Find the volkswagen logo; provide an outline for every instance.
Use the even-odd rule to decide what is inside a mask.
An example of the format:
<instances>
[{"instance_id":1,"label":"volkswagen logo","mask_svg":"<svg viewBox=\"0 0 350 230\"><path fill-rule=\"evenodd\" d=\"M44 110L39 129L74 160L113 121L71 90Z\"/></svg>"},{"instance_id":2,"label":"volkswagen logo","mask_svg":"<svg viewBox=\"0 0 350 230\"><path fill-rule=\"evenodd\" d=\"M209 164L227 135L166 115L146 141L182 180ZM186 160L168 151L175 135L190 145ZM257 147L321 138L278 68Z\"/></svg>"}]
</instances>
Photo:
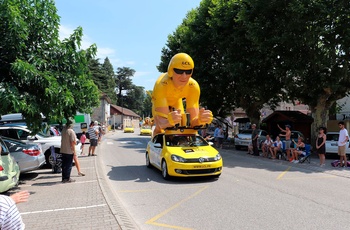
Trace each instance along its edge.
<instances>
[{"instance_id":1,"label":"volkswagen logo","mask_svg":"<svg viewBox=\"0 0 350 230\"><path fill-rule=\"evenodd\" d=\"M200 163L204 162L206 160L204 158L200 157L199 160Z\"/></svg>"}]
</instances>

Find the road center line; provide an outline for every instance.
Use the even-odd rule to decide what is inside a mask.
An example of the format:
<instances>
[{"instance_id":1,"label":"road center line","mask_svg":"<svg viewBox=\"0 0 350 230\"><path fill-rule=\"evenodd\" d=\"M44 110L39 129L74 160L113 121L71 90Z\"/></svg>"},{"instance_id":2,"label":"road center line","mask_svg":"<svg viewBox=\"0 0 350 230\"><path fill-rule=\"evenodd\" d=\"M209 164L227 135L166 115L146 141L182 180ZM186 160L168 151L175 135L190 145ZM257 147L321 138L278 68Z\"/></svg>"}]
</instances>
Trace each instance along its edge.
<instances>
[{"instance_id":1,"label":"road center line","mask_svg":"<svg viewBox=\"0 0 350 230\"><path fill-rule=\"evenodd\" d=\"M182 200L169 208L165 210L159 214L150 219L151 220L146 221L146 224L150 224L158 226L166 226L171 228L182 229L189 229L187 228L186 228L178 226L171 226L166 224L158 223L154 222L156 221L171 211L178 207L183 203L193 198L198 195L210 186L206 186L198 190L194 193L188 197Z\"/></svg>"},{"instance_id":2,"label":"road center line","mask_svg":"<svg viewBox=\"0 0 350 230\"><path fill-rule=\"evenodd\" d=\"M277 177L277 180L280 180L291 168L291 166L288 167L288 168Z\"/></svg>"}]
</instances>

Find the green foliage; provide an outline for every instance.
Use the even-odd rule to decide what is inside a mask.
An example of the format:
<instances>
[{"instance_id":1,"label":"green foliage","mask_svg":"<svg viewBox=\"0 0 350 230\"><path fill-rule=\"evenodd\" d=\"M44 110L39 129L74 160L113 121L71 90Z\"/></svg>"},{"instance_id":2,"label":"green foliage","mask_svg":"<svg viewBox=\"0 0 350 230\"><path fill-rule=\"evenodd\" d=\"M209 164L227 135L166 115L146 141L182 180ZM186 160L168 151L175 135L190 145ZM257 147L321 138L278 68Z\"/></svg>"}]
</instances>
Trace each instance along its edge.
<instances>
[{"instance_id":1,"label":"green foliage","mask_svg":"<svg viewBox=\"0 0 350 230\"><path fill-rule=\"evenodd\" d=\"M153 94L152 93L152 91L150 91L149 90L150 96L146 91L144 98L143 107L142 113L139 115L143 115L145 117L152 117L152 99L150 95Z\"/></svg>"},{"instance_id":2,"label":"green foliage","mask_svg":"<svg viewBox=\"0 0 350 230\"><path fill-rule=\"evenodd\" d=\"M108 58L109 57L106 57L103 64L99 63L99 59L94 59L90 60L89 64L89 68L92 75L92 78L94 82L102 93L105 93L111 99L112 103L112 104L116 104L116 94L115 90L116 86L114 78L114 72L113 67Z\"/></svg>"},{"instance_id":3,"label":"green foliage","mask_svg":"<svg viewBox=\"0 0 350 230\"><path fill-rule=\"evenodd\" d=\"M253 121L258 123L260 118L260 110L264 104L268 104L273 108L281 101L298 99L304 103L310 105L312 111L322 114L320 122L325 126L326 120L324 115L336 100L346 96L350 88L349 66L350 54L349 50L350 38L350 1L283 0L203 0L198 8L189 12L186 17L173 34L168 37L167 45L162 51L161 64L157 67L161 71L165 71L171 56L179 52L185 52L192 56L195 62L194 78L199 82L201 89L201 103L213 111L215 115L224 116L230 112L233 107L242 107Z\"/></svg>"},{"instance_id":4,"label":"green foliage","mask_svg":"<svg viewBox=\"0 0 350 230\"><path fill-rule=\"evenodd\" d=\"M132 69L128 67L124 67L120 68L118 67L116 72L115 79L116 86L117 92L118 104L120 105L122 98L123 93L127 93L127 91L132 89L133 85L131 77L135 74L135 70Z\"/></svg>"},{"instance_id":5,"label":"green foliage","mask_svg":"<svg viewBox=\"0 0 350 230\"><path fill-rule=\"evenodd\" d=\"M145 92L144 87L138 86L133 85L131 89L129 89L126 96L125 97L125 102L123 106L126 107L134 112L139 115L142 116L142 113L144 105Z\"/></svg>"},{"instance_id":6,"label":"green foliage","mask_svg":"<svg viewBox=\"0 0 350 230\"><path fill-rule=\"evenodd\" d=\"M89 74L88 61L96 54L96 45L92 46L86 50L80 50L82 34L82 28L77 28L69 38L60 41L58 36L59 18L54 2L50 0L2 0L0 6L0 77L0 110L2 114L13 112L21 112L26 119L28 125L35 131L41 129L41 112L50 120L59 120L71 118L79 111L85 113L91 112L91 108L98 105L98 91Z\"/></svg>"}]
</instances>

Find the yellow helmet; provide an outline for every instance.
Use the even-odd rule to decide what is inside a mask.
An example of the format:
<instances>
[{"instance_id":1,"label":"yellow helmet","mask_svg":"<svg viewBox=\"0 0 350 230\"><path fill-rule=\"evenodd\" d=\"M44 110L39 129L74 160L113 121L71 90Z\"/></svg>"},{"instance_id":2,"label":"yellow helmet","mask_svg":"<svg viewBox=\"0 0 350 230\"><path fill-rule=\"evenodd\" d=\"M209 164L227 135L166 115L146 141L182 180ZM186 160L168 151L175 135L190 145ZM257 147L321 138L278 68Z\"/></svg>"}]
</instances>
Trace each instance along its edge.
<instances>
[{"instance_id":1,"label":"yellow helmet","mask_svg":"<svg viewBox=\"0 0 350 230\"><path fill-rule=\"evenodd\" d=\"M184 70L190 70L194 69L194 63L192 59L188 54L184 53L179 53L175 55L171 58L171 59L168 66L168 76L171 77L173 76L174 72L174 68ZM191 74L192 76L192 73Z\"/></svg>"}]
</instances>

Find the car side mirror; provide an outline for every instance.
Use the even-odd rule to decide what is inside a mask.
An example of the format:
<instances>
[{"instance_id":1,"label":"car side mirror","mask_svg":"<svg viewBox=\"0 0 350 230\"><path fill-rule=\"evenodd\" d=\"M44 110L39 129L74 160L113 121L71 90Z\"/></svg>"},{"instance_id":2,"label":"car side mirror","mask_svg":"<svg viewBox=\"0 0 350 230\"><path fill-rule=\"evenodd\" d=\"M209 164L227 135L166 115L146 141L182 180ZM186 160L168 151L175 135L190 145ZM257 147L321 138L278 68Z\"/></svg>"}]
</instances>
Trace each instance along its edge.
<instances>
[{"instance_id":1,"label":"car side mirror","mask_svg":"<svg viewBox=\"0 0 350 230\"><path fill-rule=\"evenodd\" d=\"M154 147L159 148L161 148L161 144L160 143L156 143L155 142Z\"/></svg>"},{"instance_id":2,"label":"car side mirror","mask_svg":"<svg viewBox=\"0 0 350 230\"><path fill-rule=\"evenodd\" d=\"M211 146L215 145L214 144L214 143L210 141L207 143Z\"/></svg>"}]
</instances>

